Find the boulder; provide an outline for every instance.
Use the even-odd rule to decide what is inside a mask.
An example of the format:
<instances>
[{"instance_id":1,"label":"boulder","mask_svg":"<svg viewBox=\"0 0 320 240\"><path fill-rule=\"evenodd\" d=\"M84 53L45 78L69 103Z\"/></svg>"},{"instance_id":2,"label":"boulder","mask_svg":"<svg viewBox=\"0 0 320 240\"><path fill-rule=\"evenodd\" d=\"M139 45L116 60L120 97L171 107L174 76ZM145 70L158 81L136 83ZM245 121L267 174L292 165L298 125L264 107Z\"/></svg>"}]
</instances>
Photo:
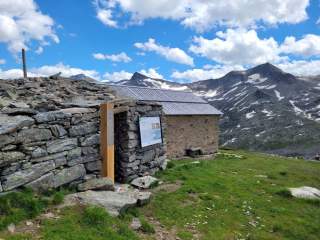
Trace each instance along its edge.
<instances>
[{"instance_id":1,"label":"boulder","mask_svg":"<svg viewBox=\"0 0 320 240\"><path fill-rule=\"evenodd\" d=\"M93 162L89 162L85 164L86 169L91 172L96 171L102 170L101 169L102 165L101 161L91 161Z\"/></svg>"},{"instance_id":2,"label":"boulder","mask_svg":"<svg viewBox=\"0 0 320 240\"><path fill-rule=\"evenodd\" d=\"M306 186L302 186L304 187L294 188L289 188L290 191L293 197L305 199L320 199L320 191L319 189Z\"/></svg>"},{"instance_id":3,"label":"boulder","mask_svg":"<svg viewBox=\"0 0 320 240\"><path fill-rule=\"evenodd\" d=\"M54 136L58 138L63 136L67 135L67 131L60 125L53 125L51 126L50 127L51 131Z\"/></svg>"},{"instance_id":4,"label":"boulder","mask_svg":"<svg viewBox=\"0 0 320 240\"><path fill-rule=\"evenodd\" d=\"M82 136L98 132L99 128L97 123L93 122L88 122L90 123L87 123L71 127L69 131L71 137Z\"/></svg>"},{"instance_id":5,"label":"boulder","mask_svg":"<svg viewBox=\"0 0 320 240\"><path fill-rule=\"evenodd\" d=\"M6 166L12 163L14 163L24 159L26 155L20 152L15 151L11 151L9 152L0 152L0 167Z\"/></svg>"},{"instance_id":6,"label":"boulder","mask_svg":"<svg viewBox=\"0 0 320 240\"><path fill-rule=\"evenodd\" d=\"M7 145L15 142L15 136L9 135L0 135L0 148L2 148Z\"/></svg>"},{"instance_id":7,"label":"boulder","mask_svg":"<svg viewBox=\"0 0 320 240\"><path fill-rule=\"evenodd\" d=\"M86 146L91 146L100 144L100 134L97 134L90 136L86 138L81 141L81 146L85 147Z\"/></svg>"},{"instance_id":8,"label":"boulder","mask_svg":"<svg viewBox=\"0 0 320 240\"><path fill-rule=\"evenodd\" d=\"M141 177L134 179L131 183L131 185L138 188L146 189L150 188L150 187L158 182L158 179L151 176L143 176L145 177Z\"/></svg>"},{"instance_id":9,"label":"boulder","mask_svg":"<svg viewBox=\"0 0 320 240\"><path fill-rule=\"evenodd\" d=\"M86 173L84 166L81 163L80 165L76 165L72 167L64 169L63 169L57 173L54 177L54 187L58 187L64 185L73 181L84 177Z\"/></svg>"},{"instance_id":10,"label":"boulder","mask_svg":"<svg viewBox=\"0 0 320 240\"><path fill-rule=\"evenodd\" d=\"M69 150L76 148L78 144L78 140L76 138L74 139L60 139L52 141L47 143L47 149L48 153L54 153L61 152Z\"/></svg>"},{"instance_id":11,"label":"boulder","mask_svg":"<svg viewBox=\"0 0 320 240\"><path fill-rule=\"evenodd\" d=\"M78 185L78 189L79 191L96 190L108 190L113 191L114 189L114 185L112 180L108 178L96 178L94 179L90 179L85 182Z\"/></svg>"},{"instance_id":12,"label":"boulder","mask_svg":"<svg viewBox=\"0 0 320 240\"><path fill-rule=\"evenodd\" d=\"M62 119L67 119L72 117L72 114L67 112L63 112L62 110L57 110L59 111L53 111L41 113L38 113L38 114L34 116L36 120L38 123L42 123L49 122Z\"/></svg>"},{"instance_id":13,"label":"boulder","mask_svg":"<svg viewBox=\"0 0 320 240\"><path fill-rule=\"evenodd\" d=\"M23 185L36 179L40 177L46 173L54 169L55 165L53 161L47 161L49 162L44 162L32 165L30 168L20 171L14 173L3 178L2 186L5 191L11 190L15 188Z\"/></svg>"},{"instance_id":14,"label":"boulder","mask_svg":"<svg viewBox=\"0 0 320 240\"><path fill-rule=\"evenodd\" d=\"M9 116L5 114L0 114L0 135L16 132L18 130L23 128L24 127L28 127L34 124L34 119L30 117L26 116Z\"/></svg>"},{"instance_id":15,"label":"boulder","mask_svg":"<svg viewBox=\"0 0 320 240\"><path fill-rule=\"evenodd\" d=\"M51 172L50 172L31 182L27 184L26 183L26 187L28 187L34 190L35 191L42 192L54 187L54 174Z\"/></svg>"}]
</instances>

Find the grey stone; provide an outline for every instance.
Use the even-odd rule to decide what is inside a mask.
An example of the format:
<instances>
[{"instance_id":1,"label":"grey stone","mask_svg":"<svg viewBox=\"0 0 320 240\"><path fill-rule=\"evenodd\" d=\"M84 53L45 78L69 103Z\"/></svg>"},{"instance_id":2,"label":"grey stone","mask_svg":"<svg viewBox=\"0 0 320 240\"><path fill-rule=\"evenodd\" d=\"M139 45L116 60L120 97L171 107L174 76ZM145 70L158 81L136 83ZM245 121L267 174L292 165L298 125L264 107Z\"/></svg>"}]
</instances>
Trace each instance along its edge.
<instances>
[{"instance_id":1,"label":"grey stone","mask_svg":"<svg viewBox=\"0 0 320 240\"><path fill-rule=\"evenodd\" d=\"M96 190L102 190L109 191L107 190L113 191L114 189L114 185L112 180L108 178L94 178L96 179L92 179L88 180L85 182L78 185L78 191Z\"/></svg>"},{"instance_id":2,"label":"grey stone","mask_svg":"<svg viewBox=\"0 0 320 240\"><path fill-rule=\"evenodd\" d=\"M44 149L40 147L38 147L34 150L33 150L31 154L32 158L38 158L43 157L48 155L47 151Z\"/></svg>"},{"instance_id":3,"label":"grey stone","mask_svg":"<svg viewBox=\"0 0 320 240\"><path fill-rule=\"evenodd\" d=\"M72 117L72 114L70 113L64 112L60 110L56 111L53 111L49 112L39 113L36 115L34 117L38 123L40 123L49 122L61 119L67 119Z\"/></svg>"},{"instance_id":4,"label":"grey stone","mask_svg":"<svg viewBox=\"0 0 320 240\"><path fill-rule=\"evenodd\" d=\"M15 142L15 136L9 135L0 135L0 148L2 148L7 145Z\"/></svg>"},{"instance_id":5,"label":"grey stone","mask_svg":"<svg viewBox=\"0 0 320 240\"><path fill-rule=\"evenodd\" d=\"M86 146L91 146L100 144L100 134L97 134L90 136L86 138L81 141L81 146L85 147Z\"/></svg>"},{"instance_id":6,"label":"grey stone","mask_svg":"<svg viewBox=\"0 0 320 240\"><path fill-rule=\"evenodd\" d=\"M290 191L292 195L293 196L297 198L308 199L320 199L320 190L316 188L305 186L297 188L289 188Z\"/></svg>"},{"instance_id":7,"label":"grey stone","mask_svg":"<svg viewBox=\"0 0 320 240\"><path fill-rule=\"evenodd\" d=\"M160 159L162 162L162 163L160 167L161 170L166 170L168 162L170 161L166 159L167 158L162 159L164 160Z\"/></svg>"},{"instance_id":8,"label":"grey stone","mask_svg":"<svg viewBox=\"0 0 320 240\"><path fill-rule=\"evenodd\" d=\"M134 197L138 200L137 201L138 206L143 206L149 203L151 198L152 194L151 192L133 192Z\"/></svg>"},{"instance_id":9,"label":"grey stone","mask_svg":"<svg viewBox=\"0 0 320 240\"><path fill-rule=\"evenodd\" d=\"M81 156L82 152L81 148L74 148L76 149L71 149L73 150L68 151L67 156L67 162L68 166L73 166L78 164L83 163L83 160Z\"/></svg>"},{"instance_id":10,"label":"grey stone","mask_svg":"<svg viewBox=\"0 0 320 240\"><path fill-rule=\"evenodd\" d=\"M5 177L4 176L4 180L2 183L3 189L6 191L11 190L15 188L23 185L36 179L40 177L44 174L54 169L55 165L53 161L48 161L50 162L44 162L33 165L29 168L25 170L19 171Z\"/></svg>"},{"instance_id":11,"label":"grey stone","mask_svg":"<svg viewBox=\"0 0 320 240\"><path fill-rule=\"evenodd\" d=\"M85 164L86 169L91 172L101 170L102 166L102 165L101 161L92 161L94 162L89 162Z\"/></svg>"},{"instance_id":12,"label":"grey stone","mask_svg":"<svg viewBox=\"0 0 320 240\"><path fill-rule=\"evenodd\" d=\"M45 191L49 189L54 187L54 174L51 172L50 172L31 182L27 184L26 183L26 187L29 187L36 191Z\"/></svg>"},{"instance_id":13,"label":"grey stone","mask_svg":"<svg viewBox=\"0 0 320 240\"><path fill-rule=\"evenodd\" d=\"M59 139L47 143L47 149L48 153L55 153L70 150L76 148L78 143L77 139Z\"/></svg>"},{"instance_id":14,"label":"grey stone","mask_svg":"<svg viewBox=\"0 0 320 240\"><path fill-rule=\"evenodd\" d=\"M66 135L67 135L67 131L60 125L53 125L51 126L50 127L51 131L54 136L60 138L58 137L62 137Z\"/></svg>"},{"instance_id":15,"label":"grey stone","mask_svg":"<svg viewBox=\"0 0 320 240\"><path fill-rule=\"evenodd\" d=\"M152 185L157 183L158 181L158 179L154 177L150 176L143 176L145 177L141 177L134 179L131 183L131 185L135 187L146 189L150 188Z\"/></svg>"},{"instance_id":16,"label":"grey stone","mask_svg":"<svg viewBox=\"0 0 320 240\"><path fill-rule=\"evenodd\" d=\"M97 155L99 154L99 150L97 148L91 147L82 147L82 154L85 155Z\"/></svg>"},{"instance_id":17,"label":"grey stone","mask_svg":"<svg viewBox=\"0 0 320 240\"><path fill-rule=\"evenodd\" d=\"M0 152L0 167L6 166L12 163L17 162L24 159L26 155L20 152L14 151L10 151L12 152Z\"/></svg>"},{"instance_id":18,"label":"grey stone","mask_svg":"<svg viewBox=\"0 0 320 240\"><path fill-rule=\"evenodd\" d=\"M76 107L72 108L62 109L61 111L65 113L76 114L80 114L93 113L97 111L96 109L92 108L77 108Z\"/></svg>"},{"instance_id":19,"label":"grey stone","mask_svg":"<svg viewBox=\"0 0 320 240\"><path fill-rule=\"evenodd\" d=\"M52 137L51 131L47 129L31 128L29 129L24 129L19 132L17 136L17 141L20 142L27 143L45 141L50 140Z\"/></svg>"},{"instance_id":20,"label":"grey stone","mask_svg":"<svg viewBox=\"0 0 320 240\"><path fill-rule=\"evenodd\" d=\"M81 163L80 165L76 165L72 167L64 169L58 172L54 177L54 187L58 187L64 185L73 181L84 177L86 172L84 167Z\"/></svg>"},{"instance_id":21,"label":"grey stone","mask_svg":"<svg viewBox=\"0 0 320 240\"><path fill-rule=\"evenodd\" d=\"M136 231L140 229L142 226L141 222L140 222L139 218L133 218L130 224L130 228Z\"/></svg>"},{"instance_id":22,"label":"grey stone","mask_svg":"<svg viewBox=\"0 0 320 240\"><path fill-rule=\"evenodd\" d=\"M97 161L101 161L101 156L97 154L93 155L89 155L85 156L82 157L82 162L85 163Z\"/></svg>"},{"instance_id":23,"label":"grey stone","mask_svg":"<svg viewBox=\"0 0 320 240\"><path fill-rule=\"evenodd\" d=\"M16 132L18 130L23 128L24 127L28 127L34 124L34 122L35 122L33 118L26 116L9 116L4 114L0 114L0 135Z\"/></svg>"},{"instance_id":24,"label":"grey stone","mask_svg":"<svg viewBox=\"0 0 320 240\"><path fill-rule=\"evenodd\" d=\"M141 162L143 163L147 163L152 161L153 159L154 161L155 155L156 154L154 149L150 149L152 150L149 150L145 152L144 151L143 157Z\"/></svg>"},{"instance_id":25,"label":"grey stone","mask_svg":"<svg viewBox=\"0 0 320 240\"><path fill-rule=\"evenodd\" d=\"M37 111L33 109L27 108L5 108L7 109L3 109L2 112L9 115L27 115L29 116L37 114Z\"/></svg>"},{"instance_id":26,"label":"grey stone","mask_svg":"<svg viewBox=\"0 0 320 240\"><path fill-rule=\"evenodd\" d=\"M15 145L8 145L4 147L3 146L2 151L10 151L18 149L17 148L17 146Z\"/></svg>"},{"instance_id":27,"label":"grey stone","mask_svg":"<svg viewBox=\"0 0 320 240\"><path fill-rule=\"evenodd\" d=\"M31 159L31 162L39 162L52 161L59 162L63 161L66 162L66 157L64 156L68 153L65 152L60 153L52 154L51 154L43 157ZM60 166L62 165L57 164Z\"/></svg>"},{"instance_id":28,"label":"grey stone","mask_svg":"<svg viewBox=\"0 0 320 240\"><path fill-rule=\"evenodd\" d=\"M2 186L0 181L0 192L2 192L3 191Z\"/></svg>"},{"instance_id":29,"label":"grey stone","mask_svg":"<svg viewBox=\"0 0 320 240\"><path fill-rule=\"evenodd\" d=\"M93 122L89 123L87 123L71 127L69 131L69 133L71 137L80 136L91 134L97 132L98 132L99 128L97 123Z\"/></svg>"},{"instance_id":30,"label":"grey stone","mask_svg":"<svg viewBox=\"0 0 320 240\"><path fill-rule=\"evenodd\" d=\"M14 163L10 165L11 166L6 167L1 171L1 175L8 175L15 172L21 167L21 163Z\"/></svg>"}]
</instances>

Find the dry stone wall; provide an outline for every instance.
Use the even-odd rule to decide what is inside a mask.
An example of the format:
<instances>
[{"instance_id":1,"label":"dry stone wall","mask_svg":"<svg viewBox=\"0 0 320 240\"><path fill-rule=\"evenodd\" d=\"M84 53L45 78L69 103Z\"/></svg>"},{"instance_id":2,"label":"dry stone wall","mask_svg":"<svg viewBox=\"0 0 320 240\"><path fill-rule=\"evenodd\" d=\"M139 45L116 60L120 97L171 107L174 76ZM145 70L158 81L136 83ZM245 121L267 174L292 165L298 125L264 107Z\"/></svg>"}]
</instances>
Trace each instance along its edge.
<instances>
[{"instance_id":1,"label":"dry stone wall","mask_svg":"<svg viewBox=\"0 0 320 240\"><path fill-rule=\"evenodd\" d=\"M125 104L129 107L127 111L115 115L115 130L116 164L116 177L118 182L126 182L143 175L153 174L164 167L166 162L166 141L163 135L163 144L157 144L142 148L141 146L139 128L139 118L146 116L160 116L162 123L162 131L164 134L165 124L163 120L162 106L156 103L144 102L138 101Z\"/></svg>"},{"instance_id":2,"label":"dry stone wall","mask_svg":"<svg viewBox=\"0 0 320 240\"><path fill-rule=\"evenodd\" d=\"M99 150L99 143L100 139L99 130L99 110L96 108L68 108L59 110L39 113L33 112L15 112L16 116L1 114L0 119L1 126L0 133L0 146L1 150L0 155L0 191L9 191L22 186L30 187L38 190L52 188L56 188L67 184L79 182L85 179L99 176L101 165L101 160Z\"/></svg>"}]
</instances>

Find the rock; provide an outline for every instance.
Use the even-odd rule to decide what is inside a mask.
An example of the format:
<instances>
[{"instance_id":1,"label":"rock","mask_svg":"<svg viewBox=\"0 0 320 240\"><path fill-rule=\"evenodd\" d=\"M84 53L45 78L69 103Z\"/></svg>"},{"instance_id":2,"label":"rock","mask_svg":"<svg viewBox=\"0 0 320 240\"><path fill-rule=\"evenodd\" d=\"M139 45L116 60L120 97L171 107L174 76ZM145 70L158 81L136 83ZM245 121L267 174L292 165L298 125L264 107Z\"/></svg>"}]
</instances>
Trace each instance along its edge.
<instances>
[{"instance_id":1,"label":"rock","mask_svg":"<svg viewBox=\"0 0 320 240\"><path fill-rule=\"evenodd\" d=\"M54 175L51 171L50 173L46 174L35 180L27 184L26 183L26 187L30 187L31 188L35 191L42 192L54 187Z\"/></svg>"},{"instance_id":2,"label":"rock","mask_svg":"<svg viewBox=\"0 0 320 240\"><path fill-rule=\"evenodd\" d=\"M0 135L0 148L2 148L7 145L15 142L15 136L9 135Z\"/></svg>"},{"instance_id":3,"label":"rock","mask_svg":"<svg viewBox=\"0 0 320 240\"><path fill-rule=\"evenodd\" d=\"M158 179L151 176L143 176L145 177L140 177L133 180L131 183L132 186L139 188L147 189L150 188L150 187L158 182Z\"/></svg>"},{"instance_id":4,"label":"rock","mask_svg":"<svg viewBox=\"0 0 320 240\"><path fill-rule=\"evenodd\" d=\"M17 142L29 143L34 142L47 141L51 139L52 138L52 134L50 130L46 129L31 128L29 129L24 129L19 132L17 138Z\"/></svg>"},{"instance_id":5,"label":"rock","mask_svg":"<svg viewBox=\"0 0 320 240\"><path fill-rule=\"evenodd\" d=\"M53 125L51 126L50 127L51 131L54 136L58 138L63 136L67 135L67 131L60 125Z\"/></svg>"},{"instance_id":6,"label":"rock","mask_svg":"<svg viewBox=\"0 0 320 240\"><path fill-rule=\"evenodd\" d=\"M7 228L8 232L12 234L15 233L16 228L14 224L12 223L10 224L9 224Z\"/></svg>"},{"instance_id":7,"label":"rock","mask_svg":"<svg viewBox=\"0 0 320 240\"><path fill-rule=\"evenodd\" d=\"M81 146L85 147L86 146L91 146L100 144L100 134L96 134L94 135L93 135L89 137L88 137L81 141Z\"/></svg>"},{"instance_id":8,"label":"rock","mask_svg":"<svg viewBox=\"0 0 320 240\"><path fill-rule=\"evenodd\" d=\"M137 192L133 192L134 197L138 200L137 201L138 206L143 206L149 203L151 198L152 194L151 192L139 192L135 191Z\"/></svg>"},{"instance_id":9,"label":"rock","mask_svg":"<svg viewBox=\"0 0 320 240\"><path fill-rule=\"evenodd\" d=\"M119 193L111 191L93 191L89 190L89 191L73 194L73 198L78 201L82 204L99 206L105 208L108 213L113 216L117 216L125 212L128 208L136 206L137 202L137 199L136 199L131 195L127 193Z\"/></svg>"},{"instance_id":10,"label":"rock","mask_svg":"<svg viewBox=\"0 0 320 240\"><path fill-rule=\"evenodd\" d=\"M0 167L6 166L12 163L14 163L24 159L26 155L20 152L15 151L11 151L9 152L0 152Z\"/></svg>"},{"instance_id":11,"label":"rock","mask_svg":"<svg viewBox=\"0 0 320 240\"><path fill-rule=\"evenodd\" d=\"M38 158L33 158L32 157L31 162L41 162L50 161L52 160L56 162L60 162L62 161L66 162L66 157L64 156L68 153L64 152L63 152L61 153L53 154ZM58 167L57 165L56 167Z\"/></svg>"},{"instance_id":12,"label":"rock","mask_svg":"<svg viewBox=\"0 0 320 240\"><path fill-rule=\"evenodd\" d=\"M99 154L99 150L97 148L91 147L82 147L82 154L85 155L97 155Z\"/></svg>"},{"instance_id":13,"label":"rock","mask_svg":"<svg viewBox=\"0 0 320 240\"><path fill-rule=\"evenodd\" d=\"M55 153L70 150L76 148L78 144L78 140L76 139L59 139L47 143L47 149L48 153Z\"/></svg>"},{"instance_id":14,"label":"rock","mask_svg":"<svg viewBox=\"0 0 320 240\"><path fill-rule=\"evenodd\" d=\"M38 123L42 123L49 122L61 119L67 119L72 117L72 114L70 113L66 113L60 110L56 111L52 111L50 112L38 113L38 114L34 116L36 120Z\"/></svg>"},{"instance_id":15,"label":"rock","mask_svg":"<svg viewBox=\"0 0 320 240\"><path fill-rule=\"evenodd\" d=\"M34 122L35 122L33 118L26 116L9 116L4 114L0 114L0 135L16 132L18 130L23 128L24 127L28 127L34 124Z\"/></svg>"},{"instance_id":16,"label":"rock","mask_svg":"<svg viewBox=\"0 0 320 240\"><path fill-rule=\"evenodd\" d=\"M54 187L58 187L71 182L73 181L84 177L86 173L84 166L81 163L80 165L76 165L72 167L64 169L58 172L54 177Z\"/></svg>"},{"instance_id":17,"label":"rock","mask_svg":"<svg viewBox=\"0 0 320 240\"><path fill-rule=\"evenodd\" d=\"M0 184L0 194L3 190L1 183Z\"/></svg>"},{"instance_id":18,"label":"rock","mask_svg":"<svg viewBox=\"0 0 320 240\"><path fill-rule=\"evenodd\" d=\"M2 112L11 116L20 115L24 115L31 116L37 114L37 111L33 109L27 108L5 108L7 109L3 109Z\"/></svg>"},{"instance_id":19,"label":"rock","mask_svg":"<svg viewBox=\"0 0 320 240\"><path fill-rule=\"evenodd\" d=\"M78 114L82 114L93 113L97 111L96 109L92 108L77 108L76 107L72 108L62 109L61 111L65 113Z\"/></svg>"},{"instance_id":20,"label":"rock","mask_svg":"<svg viewBox=\"0 0 320 240\"><path fill-rule=\"evenodd\" d=\"M99 128L97 123L93 122L89 122L91 123L87 123L71 127L69 131L71 137L80 136L86 135L98 132Z\"/></svg>"},{"instance_id":21,"label":"rock","mask_svg":"<svg viewBox=\"0 0 320 240\"><path fill-rule=\"evenodd\" d=\"M289 188L290 191L292 195L293 196L297 198L310 199L320 199L320 191L319 189L306 186L302 186L304 187L294 188Z\"/></svg>"},{"instance_id":22,"label":"rock","mask_svg":"<svg viewBox=\"0 0 320 240\"><path fill-rule=\"evenodd\" d=\"M30 168L20 171L14 173L3 178L2 186L5 191L11 190L15 188L23 185L36 179L40 177L46 173L54 169L55 165L53 161L47 161L49 162L44 162L32 165Z\"/></svg>"},{"instance_id":23,"label":"rock","mask_svg":"<svg viewBox=\"0 0 320 240\"><path fill-rule=\"evenodd\" d=\"M81 155L82 152L81 148L76 148L74 149L73 149L69 151L68 150L67 157L67 162L68 166L73 166L78 164L83 163L83 158L82 160Z\"/></svg>"},{"instance_id":24,"label":"rock","mask_svg":"<svg viewBox=\"0 0 320 240\"><path fill-rule=\"evenodd\" d=\"M99 178L95 179L91 179L85 182L78 185L78 191L96 190L108 190L113 191L114 189L114 185L112 180L108 178Z\"/></svg>"},{"instance_id":25,"label":"rock","mask_svg":"<svg viewBox=\"0 0 320 240\"><path fill-rule=\"evenodd\" d=\"M44 149L40 147L38 147L34 150L33 150L31 154L32 158L38 158L43 157L48 155L47 151Z\"/></svg>"},{"instance_id":26,"label":"rock","mask_svg":"<svg viewBox=\"0 0 320 240\"><path fill-rule=\"evenodd\" d=\"M155 150L151 149L152 150L149 150L145 152L141 161L143 163L147 163L153 161L155 157Z\"/></svg>"},{"instance_id":27,"label":"rock","mask_svg":"<svg viewBox=\"0 0 320 240\"><path fill-rule=\"evenodd\" d=\"M93 162L89 162L85 164L86 169L91 172L101 170L102 165L101 161L91 161Z\"/></svg>"},{"instance_id":28,"label":"rock","mask_svg":"<svg viewBox=\"0 0 320 240\"><path fill-rule=\"evenodd\" d=\"M142 226L140 221L139 218L133 218L130 225L130 228L136 231L140 229Z\"/></svg>"},{"instance_id":29,"label":"rock","mask_svg":"<svg viewBox=\"0 0 320 240\"><path fill-rule=\"evenodd\" d=\"M169 161L168 159L164 159L161 165L160 166L161 171L162 170L166 170L167 166L167 165Z\"/></svg>"}]
</instances>

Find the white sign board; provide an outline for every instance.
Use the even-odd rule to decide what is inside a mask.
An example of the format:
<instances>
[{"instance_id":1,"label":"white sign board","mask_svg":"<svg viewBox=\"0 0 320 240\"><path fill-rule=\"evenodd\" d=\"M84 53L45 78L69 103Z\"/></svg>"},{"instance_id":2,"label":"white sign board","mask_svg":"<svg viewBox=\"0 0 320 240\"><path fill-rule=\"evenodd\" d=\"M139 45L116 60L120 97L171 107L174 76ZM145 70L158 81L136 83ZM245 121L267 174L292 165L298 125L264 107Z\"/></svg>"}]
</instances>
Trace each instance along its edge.
<instances>
[{"instance_id":1,"label":"white sign board","mask_svg":"<svg viewBox=\"0 0 320 240\"><path fill-rule=\"evenodd\" d=\"M162 143L162 137L161 126L160 117L141 117L140 119L139 117L140 136L141 142L141 146L144 147L160 143Z\"/></svg>"}]
</instances>

